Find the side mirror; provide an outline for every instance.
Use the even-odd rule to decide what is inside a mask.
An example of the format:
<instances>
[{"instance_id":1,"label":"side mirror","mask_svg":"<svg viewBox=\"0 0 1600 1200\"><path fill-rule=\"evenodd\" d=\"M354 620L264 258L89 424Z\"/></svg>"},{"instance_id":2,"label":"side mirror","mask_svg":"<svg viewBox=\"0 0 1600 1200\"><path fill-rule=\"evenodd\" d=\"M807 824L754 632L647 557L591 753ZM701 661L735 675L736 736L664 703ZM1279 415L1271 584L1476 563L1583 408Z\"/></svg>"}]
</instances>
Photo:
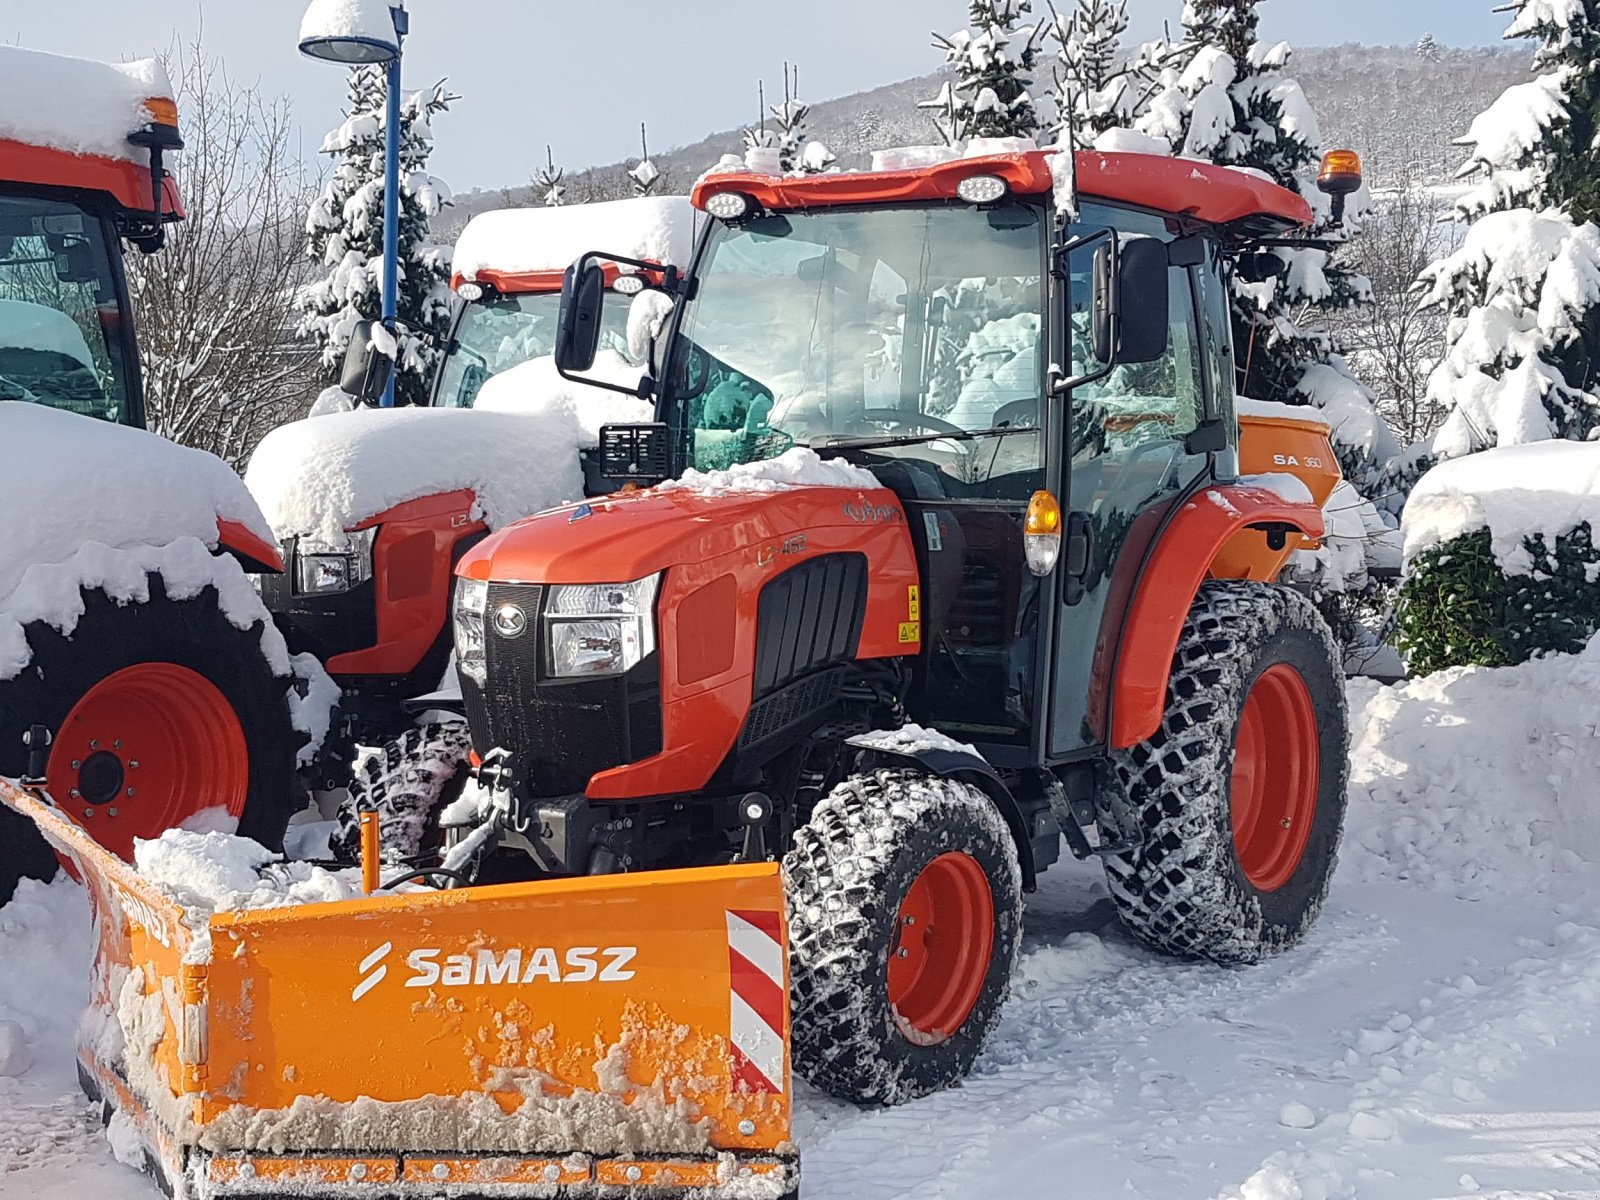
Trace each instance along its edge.
<instances>
[{"instance_id":1,"label":"side mirror","mask_svg":"<svg viewBox=\"0 0 1600 1200\"><path fill-rule=\"evenodd\" d=\"M555 363L559 373L565 375L589 370L594 364L599 345L605 288L603 270L592 256L584 256L568 268L563 279L559 319L554 350Z\"/></svg>"},{"instance_id":2,"label":"side mirror","mask_svg":"<svg viewBox=\"0 0 1600 1200\"><path fill-rule=\"evenodd\" d=\"M1136 238L1122 244L1118 271L1118 293L1120 337L1117 349L1117 362L1125 364L1137 364L1157 361L1165 355L1169 342L1169 256L1166 244L1155 238Z\"/></svg>"},{"instance_id":3,"label":"side mirror","mask_svg":"<svg viewBox=\"0 0 1600 1200\"><path fill-rule=\"evenodd\" d=\"M363 404L376 404L385 393L395 366L395 341L392 333L373 320L361 320L355 325L346 348L339 385L342 390Z\"/></svg>"}]
</instances>

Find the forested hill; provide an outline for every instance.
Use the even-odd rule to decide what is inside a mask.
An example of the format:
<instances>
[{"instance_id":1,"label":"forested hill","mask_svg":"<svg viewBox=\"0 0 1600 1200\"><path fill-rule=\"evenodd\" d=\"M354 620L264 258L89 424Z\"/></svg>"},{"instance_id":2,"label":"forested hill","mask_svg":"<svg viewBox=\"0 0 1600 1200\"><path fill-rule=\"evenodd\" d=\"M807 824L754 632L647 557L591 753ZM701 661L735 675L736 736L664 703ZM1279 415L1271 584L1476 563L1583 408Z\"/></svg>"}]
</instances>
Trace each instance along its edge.
<instances>
[{"instance_id":1,"label":"forested hill","mask_svg":"<svg viewBox=\"0 0 1600 1200\"><path fill-rule=\"evenodd\" d=\"M1453 141L1465 132L1473 117L1507 87L1529 78L1531 54L1522 46L1463 49L1436 47L1428 57L1413 47L1346 46L1297 49L1291 68L1318 111L1325 146L1351 146L1364 155L1372 182L1381 185L1407 176L1429 180L1449 177L1463 156ZM938 91L938 73L814 103L808 125L810 136L827 143L846 167L866 166L872 148L936 141L929 115L915 104ZM696 143L653 155L663 175L661 190L682 191L723 154L741 149L740 129L714 132ZM539 164L530 159L524 172L497 188L461 194L446 212L444 233L453 235L476 211L531 202L530 180ZM617 163L567 173L570 200L613 198L628 193L627 164Z\"/></svg>"}]
</instances>

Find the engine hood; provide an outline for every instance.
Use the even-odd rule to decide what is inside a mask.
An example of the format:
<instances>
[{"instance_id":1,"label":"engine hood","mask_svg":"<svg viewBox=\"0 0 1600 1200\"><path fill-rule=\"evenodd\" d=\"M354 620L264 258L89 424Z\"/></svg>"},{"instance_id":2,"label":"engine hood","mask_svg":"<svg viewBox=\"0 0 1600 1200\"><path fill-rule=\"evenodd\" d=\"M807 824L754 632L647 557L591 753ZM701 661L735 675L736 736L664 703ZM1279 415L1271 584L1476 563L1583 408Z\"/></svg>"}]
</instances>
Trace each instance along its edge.
<instances>
[{"instance_id":1,"label":"engine hood","mask_svg":"<svg viewBox=\"0 0 1600 1200\"><path fill-rule=\"evenodd\" d=\"M829 528L864 530L907 523L900 502L889 489L802 485L761 491L717 492L667 485L578 504L569 504L517 522L485 539L462 559L456 573L467 578L497 582L559 583L624 582L687 563L704 563L746 548L759 555L786 553L785 543L800 535Z\"/></svg>"}]
</instances>

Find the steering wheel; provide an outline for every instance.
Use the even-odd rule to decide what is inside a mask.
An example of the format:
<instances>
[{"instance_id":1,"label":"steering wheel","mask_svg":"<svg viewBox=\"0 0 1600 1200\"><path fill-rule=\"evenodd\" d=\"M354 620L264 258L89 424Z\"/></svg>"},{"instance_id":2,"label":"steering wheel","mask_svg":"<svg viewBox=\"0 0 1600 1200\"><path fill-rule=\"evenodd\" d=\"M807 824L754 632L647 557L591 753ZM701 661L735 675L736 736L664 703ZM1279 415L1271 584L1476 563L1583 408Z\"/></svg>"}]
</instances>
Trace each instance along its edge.
<instances>
[{"instance_id":1,"label":"steering wheel","mask_svg":"<svg viewBox=\"0 0 1600 1200\"><path fill-rule=\"evenodd\" d=\"M861 419L868 422L882 423L923 429L931 432L950 434L963 438L968 431L953 423L931 415L892 409L866 409L861 414Z\"/></svg>"}]
</instances>

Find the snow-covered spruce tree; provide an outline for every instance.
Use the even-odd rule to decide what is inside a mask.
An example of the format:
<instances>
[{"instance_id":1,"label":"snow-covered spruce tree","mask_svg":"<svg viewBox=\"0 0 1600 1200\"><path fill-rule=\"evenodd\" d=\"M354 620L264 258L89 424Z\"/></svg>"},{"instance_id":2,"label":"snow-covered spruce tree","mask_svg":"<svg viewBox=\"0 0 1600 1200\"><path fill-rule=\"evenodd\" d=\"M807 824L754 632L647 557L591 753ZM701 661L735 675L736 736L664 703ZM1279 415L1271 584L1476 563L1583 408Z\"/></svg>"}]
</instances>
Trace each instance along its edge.
<instances>
[{"instance_id":1,"label":"snow-covered spruce tree","mask_svg":"<svg viewBox=\"0 0 1600 1200\"><path fill-rule=\"evenodd\" d=\"M547 143L547 164L537 172L533 180L536 193L543 205L550 207L563 206L566 202L566 186L564 182L564 169L555 166L552 149Z\"/></svg>"},{"instance_id":2,"label":"snow-covered spruce tree","mask_svg":"<svg viewBox=\"0 0 1600 1200\"><path fill-rule=\"evenodd\" d=\"M1478 181L1457 203L1456 216L1471 223L1461 249L1429 266L1418 283L1425 302L1444 306L1450 317L1445 359L1429 378L1428 397L1450 411L1443 425L1415 454L1420 465L1497 446L1561 438L1584 441L1600 426L1600 212L1600 0L1516 0L1506 37L1536 40L1536 79L1509 88L1474 121L1461 143L1471 148L1460 176Z\"/></svg>"},{"instance_id":3,"label":"snow-covered spruce tree","mask_svg":"<svg viewBox=\"0 0 1600 1200\"><path fill-rule=\"evenodd\" d=\"M1053 72L1057 143L1061 145L1063 132L1075 149L1091 147L1102 133L1131 124L1140 98L1140 83L1135 66L1124 53L1119 40L1128 28L1127 0L1078 0L1070 14L1053 13L1047 32L1057 47Z\"/></svg>"},{"instance_id":4,"label":"snow-covered spruce tree","mask_svg":"<svg viewBox=\"0 0 1600 1200\"><path fill-rule=\"evenodd\" d=\"M1327 333L1307 323L1313 312L1365 303L1371 296L1368 282L1321 250L1277 248L1241 259L1233 281L1232 321L1238 394L1254 399L1319 407L1330 424L1333 443L1348 484L1327 506L1332 535L1323 550L1298 556L1293 566L1348 649L1371 640L1358 618L1372 619L1375 569L1398 566L1385 497L1392 488L1391 470L1401 448L1378 412L1376 396L1354 378ZM1164 54L1151 99L1135 123L1140 131L1168 142L1179 155L1252 170L1303 196L1319 215L1318 234L1332 235L1330 203L1314 184L1321 152L1317 119L1299 84L1288 73L1290 46L1258 42L1256 0L1189 0L1184 9L1184 41ZM1346 211L1347 229L1355 229L1369 202L1364 191L1350 198Z\"/></svg>"},{"instance_id":5,"label":"snow-covered spruce tree","mask_svg":"<svg viewBox=\"0 0 1600 1200\"><path fill-rule=\"evenodd\" d=\"M969 0L969 28L946 35L934 33L934 47L943 50L956 79L944 83L936 97L919 103L919 107L933 110L935 123L945 141L953 145L975 137L1034 137L1040 130L1039 120L1031 92L1034 69L1046 20L1022 24L1032 11L1031 0Z\"/></svg>"},{"instance_id":6,"label":"snow-covered spruce tree","mask_svg":"<svg viewBox=\"0 0 1600 1200\"><path fill-rule=\"evenodd\" d=\"M633 196L646 196L654 193L661 182L661 173L649 156L647 143L645 123L641 122L641 160L628 170Z\"/></svg>"},{"instance_id":7,"label":"snow-covered spruce tree","mask_svg":"<svg viewBox=\"0 0 1600 1200\"><path fill-rule=\"evenodd\" d=\"M784 63L784 102L772 107L771 111L776 128L776 141L781 169L786 173L816 174L825 171L838 160L825 144L807 137L806 122L811 107L798 98L798 67Z\"/></svg>"},{"instance_id":8,"label":"snow-covered spruce tree","mask_svg":"<svg viewBox=\"0 0 1600 1200\"><path fill-rule=\"evenodd\" d=\"M335 378L355 322L380 317L383 253L385 81L381 67L362 67L351 70L345 121L328 135L320 149L335 158L334 171L310 209L306 225L311 255L327 267L330 274L302 292L299 336L315 341L330 379ZM432 147L431 120L457 98L441 84L403 96L401 105L398 318L400 326L396 404L424 403L437 351L427 334L443 335L448 322L450 249L429 241L429 223L451 199L447 186L424 170Z\"/></svg>"}]
</instances>

